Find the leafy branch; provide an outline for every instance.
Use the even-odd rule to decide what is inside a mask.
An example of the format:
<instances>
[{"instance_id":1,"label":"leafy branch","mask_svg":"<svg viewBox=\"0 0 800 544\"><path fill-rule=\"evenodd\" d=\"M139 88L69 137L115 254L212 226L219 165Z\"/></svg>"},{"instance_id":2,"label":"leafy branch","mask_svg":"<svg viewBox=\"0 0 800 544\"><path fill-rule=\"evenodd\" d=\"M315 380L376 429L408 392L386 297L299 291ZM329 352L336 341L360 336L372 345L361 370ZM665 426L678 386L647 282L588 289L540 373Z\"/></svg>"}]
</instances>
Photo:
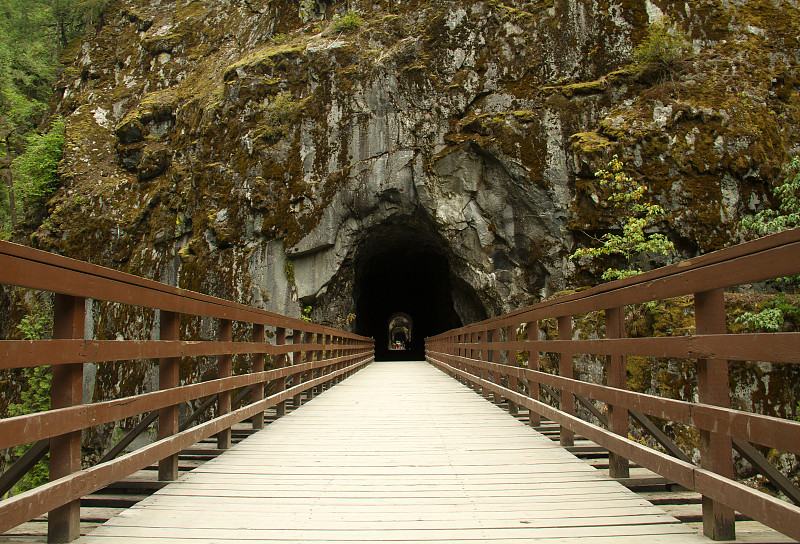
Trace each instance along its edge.
<instances>
[{"instance_id":1,"label":"leafy branch","mask_svg":"<svg viewBox=\"0 0 800 544\"><path fill-rule=\"evenodd\" d=\"M633 259L644 253L668 255L674 252L674 245L665 235L658 233L645 233L646 229L664 216L663 207L645 200L647 187L634 179L625 172L623 162L615 155L608 164L608 169L602 169L594 173L601 187L610 192L605 201L612 210L615 218L614 232L605 233L600 239L602 245L595 247L579 248L569 257L574 260L586 257L596 259L607 256L621 256L626 266L619 268L607 268L601 278L606 281L632 276L641 273L641 269L633 266Z\"/></svg>"}]
</instances>

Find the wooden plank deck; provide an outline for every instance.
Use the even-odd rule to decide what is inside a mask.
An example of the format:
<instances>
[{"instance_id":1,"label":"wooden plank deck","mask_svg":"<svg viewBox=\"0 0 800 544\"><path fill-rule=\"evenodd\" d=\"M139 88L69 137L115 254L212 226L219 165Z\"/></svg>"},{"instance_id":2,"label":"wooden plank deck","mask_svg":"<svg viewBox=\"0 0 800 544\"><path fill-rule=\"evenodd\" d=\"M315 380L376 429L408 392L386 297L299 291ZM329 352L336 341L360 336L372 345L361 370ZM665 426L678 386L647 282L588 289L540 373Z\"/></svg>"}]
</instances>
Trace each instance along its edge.
<instances>
[{"instance_id":1,"label":"wooden plank deck","mask_svg":"<svg viewBox=\"0 0 800 544\"><path fill-rule=\"evenodd\" d=\"M345 542L496 542L601 543L636 542L671 543L710 542L609 478L425 362L375 363L128 510L79 540L83 544L158 542Z\"/></svg>"}]
</instances>

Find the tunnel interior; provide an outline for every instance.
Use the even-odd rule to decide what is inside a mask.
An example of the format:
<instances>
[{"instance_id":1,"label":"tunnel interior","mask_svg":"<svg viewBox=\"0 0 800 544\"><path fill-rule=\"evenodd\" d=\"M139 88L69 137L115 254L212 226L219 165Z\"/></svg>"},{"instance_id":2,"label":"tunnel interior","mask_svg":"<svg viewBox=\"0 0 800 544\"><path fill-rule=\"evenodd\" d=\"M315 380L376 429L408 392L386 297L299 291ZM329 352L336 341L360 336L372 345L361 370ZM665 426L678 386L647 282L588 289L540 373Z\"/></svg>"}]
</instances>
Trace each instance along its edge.
<instances>
[{"instance_id":1,"label":"tunnel interior","mask_svg":"<svg viewBox=\"0 0 800 544\"><path fill-rule=\"evenodd\" d=\"M442 247L444 242L435 233L403 223L386 225L377 229L360 245L355 258L355 277L356 333L375 338L376 344L376 360L424 360L424 339L462 324L454 308L453 293L451 288L449 264ZM414 330L402 343L404 349L390 348L393 318L402 314L406 315Z\"/></svg>"}]
</instances>

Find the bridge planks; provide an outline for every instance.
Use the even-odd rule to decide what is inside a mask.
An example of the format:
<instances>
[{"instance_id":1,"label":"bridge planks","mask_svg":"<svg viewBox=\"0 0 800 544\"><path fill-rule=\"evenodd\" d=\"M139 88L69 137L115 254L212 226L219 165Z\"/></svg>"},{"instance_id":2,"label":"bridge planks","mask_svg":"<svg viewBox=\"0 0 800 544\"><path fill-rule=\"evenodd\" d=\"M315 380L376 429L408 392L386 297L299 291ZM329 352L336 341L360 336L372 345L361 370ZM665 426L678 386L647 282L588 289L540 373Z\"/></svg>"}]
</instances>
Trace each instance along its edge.
<instances>
[{"instance_id":1,"label":"bridge planks","mask_svg":"<svg viewBox=\"0 0 800 544\"><path fill-rule=\"evenodd\" d=\"M106 523L79 541L85 544L191 541L195 543L226 542L453 542L466 543L483 541L568 543L653 542L708 542L689 529L466 388L424 362L375 363L211 461Z\"/></svg>"}]
</instances>

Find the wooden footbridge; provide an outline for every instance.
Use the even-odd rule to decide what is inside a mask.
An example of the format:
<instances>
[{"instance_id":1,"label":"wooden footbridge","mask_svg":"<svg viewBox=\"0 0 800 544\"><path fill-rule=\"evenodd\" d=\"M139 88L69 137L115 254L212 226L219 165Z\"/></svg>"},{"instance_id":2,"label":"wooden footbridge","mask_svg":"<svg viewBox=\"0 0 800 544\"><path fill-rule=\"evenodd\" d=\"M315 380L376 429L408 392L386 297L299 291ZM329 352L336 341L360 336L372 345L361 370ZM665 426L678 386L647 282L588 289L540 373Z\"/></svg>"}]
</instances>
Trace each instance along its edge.
<instances>
[{"instance_id":1,"label":"wooden footbridge","mask_svg":"<svg viewBox=\"0 0 800 544\"><path fill-rule=\"evenodd\" d=\"M0 501L0 532L47 513L50 542L70 542L80 537L80 499L155 463L165 487L81 538L85 543L192 542L579 542L695 542L733 539L736 511L793 539L800 539L800 491L762 455L766 448L800 455L800 422L730 408L728 361L800 364L800 332L727 334L724 289L800 273L800 230L794 230L524 309L427 339L426 362L374 362L374 345L370 339L8 243L0 243L0 284L53 292L53 340L0 340L0 371L19 378L25 368L52 364L51 409L0 420L0 450L31 443L30 450L0 477L2 494L49 451L50 482ZM627 356L695 360L698 378L698 403L627 391ZM645 467L685 489L702 494L704 537L622 486L632 465ZM687 295L693 300L696 326L692 333L663 338L625 338L625 307ZM92 364L152 365L158 362L159 390L83 404L83 367ZM85 333L96 302L154 310L158 334L149 339L99 339ZM132 418L139 424L96 464L88 464L80 449L83 430ZM179 478L178 453L211 436L223 454ZM607 475L570 454L576 434L611 451ZM755 466L780 496L755 489L734 479L733 452ZM694 428L699 434L699 453L684 451L663 432L664 422ZM573 378L575 355L596 357L605 383L591 383ZM592 312L602 316L598 338L580 339L573 334L573 317ZM184 369L214 363L216 377L192 384ZM543 417L560 426L559 444L535 431ZM232 427L248 420L257 433L232 446ZM299 404L303 405L263 429L266 409L285 414L287 402ZM134 449L135 438L155 424L158 439ZM216 324L217 338L194 338L200 322ZM629 438L632 421L648 435L647 445ZM556 325L557 340L539 333L549 321ZM557 361L556 368L539 369L545 356ZM528 412L525 422L508 414Z\"/></svg>"}]
</instances>

